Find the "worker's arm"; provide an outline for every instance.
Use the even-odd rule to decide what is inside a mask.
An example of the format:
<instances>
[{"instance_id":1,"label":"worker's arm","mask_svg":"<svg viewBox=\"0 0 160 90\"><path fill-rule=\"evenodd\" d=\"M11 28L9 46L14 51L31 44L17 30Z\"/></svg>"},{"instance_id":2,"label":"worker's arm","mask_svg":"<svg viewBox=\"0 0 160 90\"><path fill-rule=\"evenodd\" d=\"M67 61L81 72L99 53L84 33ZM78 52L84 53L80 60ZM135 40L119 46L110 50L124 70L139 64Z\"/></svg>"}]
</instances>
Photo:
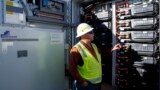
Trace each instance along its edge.
<instances>
[{"instance_id":1,"label":"worker's arm","mask_svg":"<svg viewBox=\"0 0 160 90\"><path fill-rule=\"evenodd\" d=\"M116 44L111 50L111 52L117 50L121 48L121 45L120 44Z\"/></svg>"}]
</instances>

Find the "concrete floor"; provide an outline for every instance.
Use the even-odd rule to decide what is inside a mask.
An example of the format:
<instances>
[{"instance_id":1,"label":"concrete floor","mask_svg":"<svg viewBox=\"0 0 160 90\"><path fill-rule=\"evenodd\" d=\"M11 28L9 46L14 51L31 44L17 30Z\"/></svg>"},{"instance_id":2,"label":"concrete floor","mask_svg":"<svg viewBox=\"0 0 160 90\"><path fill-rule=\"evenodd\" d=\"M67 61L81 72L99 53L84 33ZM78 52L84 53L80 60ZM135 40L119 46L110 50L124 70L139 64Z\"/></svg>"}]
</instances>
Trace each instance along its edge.
<instances>
[{"instance_id":1,"label":"concrete floor","mask_svg":"<svg viewBox=\"0 0 160 90\"><path fill-rule=\"evenodd\" d=\"M102 83L101 88L101 90L116 90L115 87L112 86L108 84L104 83ZM69 78L67 77L65 77L65 90L71 90L73 89L69 89Z\"/></svg>"},{"instance_id":2,"label":"concrete floor","mask_svg":"<svg viewBox=\"0 0 160 90\"><path fill-rule=\"evenodd\" d=\"M101 90L116 90L115 87L112 86L107 84L103 83L101 87Z\"/></svg>"}]
</instances>

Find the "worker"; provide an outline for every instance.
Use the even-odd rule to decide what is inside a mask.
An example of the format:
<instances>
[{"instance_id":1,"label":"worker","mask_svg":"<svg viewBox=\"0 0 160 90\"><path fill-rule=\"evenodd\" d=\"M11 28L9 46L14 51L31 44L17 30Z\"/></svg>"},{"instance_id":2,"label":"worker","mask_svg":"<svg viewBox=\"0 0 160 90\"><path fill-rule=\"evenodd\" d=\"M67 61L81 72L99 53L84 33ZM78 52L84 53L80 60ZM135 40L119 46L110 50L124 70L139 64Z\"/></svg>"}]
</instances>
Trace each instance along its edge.
<instances>
[{"instance_id":1,"label":"worker","mask_svg":"<svg viewBox=\"0 0 160 90\"><path fill-rule=\"evenodd\" d=\"M70 52L69 69L70 73L74 80L76 80L76 90L100 90L102 78L102 73L101 56L100 51L95 44L92 43L93 39L94 41L94 36L93 29L95 29L91 27L91 26L86 23L82 23L78 25L77 30L77 38L80 38L80 41L72 47L71 51ZM115 50L120 48L120 45L118 44L114 46L112 50Z\"/></svg>"}]
</instances>

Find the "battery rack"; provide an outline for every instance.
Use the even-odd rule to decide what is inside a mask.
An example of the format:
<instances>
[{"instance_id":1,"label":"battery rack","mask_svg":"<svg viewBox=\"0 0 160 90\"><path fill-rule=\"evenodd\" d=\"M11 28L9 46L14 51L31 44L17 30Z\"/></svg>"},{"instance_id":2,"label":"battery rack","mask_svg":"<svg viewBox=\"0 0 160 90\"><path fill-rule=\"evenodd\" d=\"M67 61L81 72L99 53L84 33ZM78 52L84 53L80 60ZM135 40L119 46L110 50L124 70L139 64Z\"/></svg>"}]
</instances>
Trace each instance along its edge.
<instances>
[{"instance_id":1,"label":"battery rack","mask_svg":"<svg viewBox=\"0 0 160 90\"><path fill-rule=\"evenodd\" d=\"M102 53L101 51L102 59L102 72L103 76L102 78L103 82L110 84L111 84L111 80L112 76L111 73L112 73L111 69L112 65L112 56L110 52L110 50L112 46L112 34L111 29L112 31L111 20L112 13L111 8L112 4L110 3L101 3L103 4L98 4L95 9L94 14L96 16L97 20L93 21L93 24L92 25L95 29L94 28L95 38L93 42L97 45L99 49L101 49Z\"/></svg>"},{"instance_id":2,"label":"battery rack","mask_svg":"<svg viewBox=\"0 0 160 90\"><path fill-rule=\"evenodd\" d=\"M158 90L159 84L158 86L159 80L159 72L158 68L159 68L158 64L159 60L159 44L158 46L159 38L159 34L158 30L159 26L159 17L158 19L159 11L159 6L158 1L145 1L147 2L142 1L126 0L128 1L124 1L116 2L116 35L117 39L116 42L121 44L122 45L121 49L117 51L116 60L116 80L115 78L116 85L118 90L141 89L152 90Z\"/></svg>"},{"instance_id":3,"label":"battery rack","mask_svg":"<svg viewBox=\"0 0 160 90\"><path fill-rule=\"evenodd\" d=\"M95 36L94 43L101 49L110 49L111 47L112 40L112 36L111 29L112 29L111 24L111 9L110 11L111 7L111 4L109 3L102 3L104 4L100 4L95 7L94 14L96 18L96 19L90 22L90 23L94 28Z\"/></svg>"}]
</instances>

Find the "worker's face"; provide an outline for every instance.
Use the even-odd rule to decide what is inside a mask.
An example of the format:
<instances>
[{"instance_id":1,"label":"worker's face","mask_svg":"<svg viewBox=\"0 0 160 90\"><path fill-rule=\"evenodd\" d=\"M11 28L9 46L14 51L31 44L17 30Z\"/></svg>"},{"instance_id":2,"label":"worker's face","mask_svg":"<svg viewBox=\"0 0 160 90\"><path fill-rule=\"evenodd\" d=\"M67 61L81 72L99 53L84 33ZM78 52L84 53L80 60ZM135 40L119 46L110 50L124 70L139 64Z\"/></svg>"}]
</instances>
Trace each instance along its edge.
<instances>
[{"instance_id":1,"label":"worker's face","mask_svg":"<svg viewBox=\"0 0 160 90\"><path fill-rule=\"evenodd\" d=\"M94 33L95 32L91 31L87 33L88 39L90 39L92 42L94 39Z\"/></svg>"}]
</instances>

